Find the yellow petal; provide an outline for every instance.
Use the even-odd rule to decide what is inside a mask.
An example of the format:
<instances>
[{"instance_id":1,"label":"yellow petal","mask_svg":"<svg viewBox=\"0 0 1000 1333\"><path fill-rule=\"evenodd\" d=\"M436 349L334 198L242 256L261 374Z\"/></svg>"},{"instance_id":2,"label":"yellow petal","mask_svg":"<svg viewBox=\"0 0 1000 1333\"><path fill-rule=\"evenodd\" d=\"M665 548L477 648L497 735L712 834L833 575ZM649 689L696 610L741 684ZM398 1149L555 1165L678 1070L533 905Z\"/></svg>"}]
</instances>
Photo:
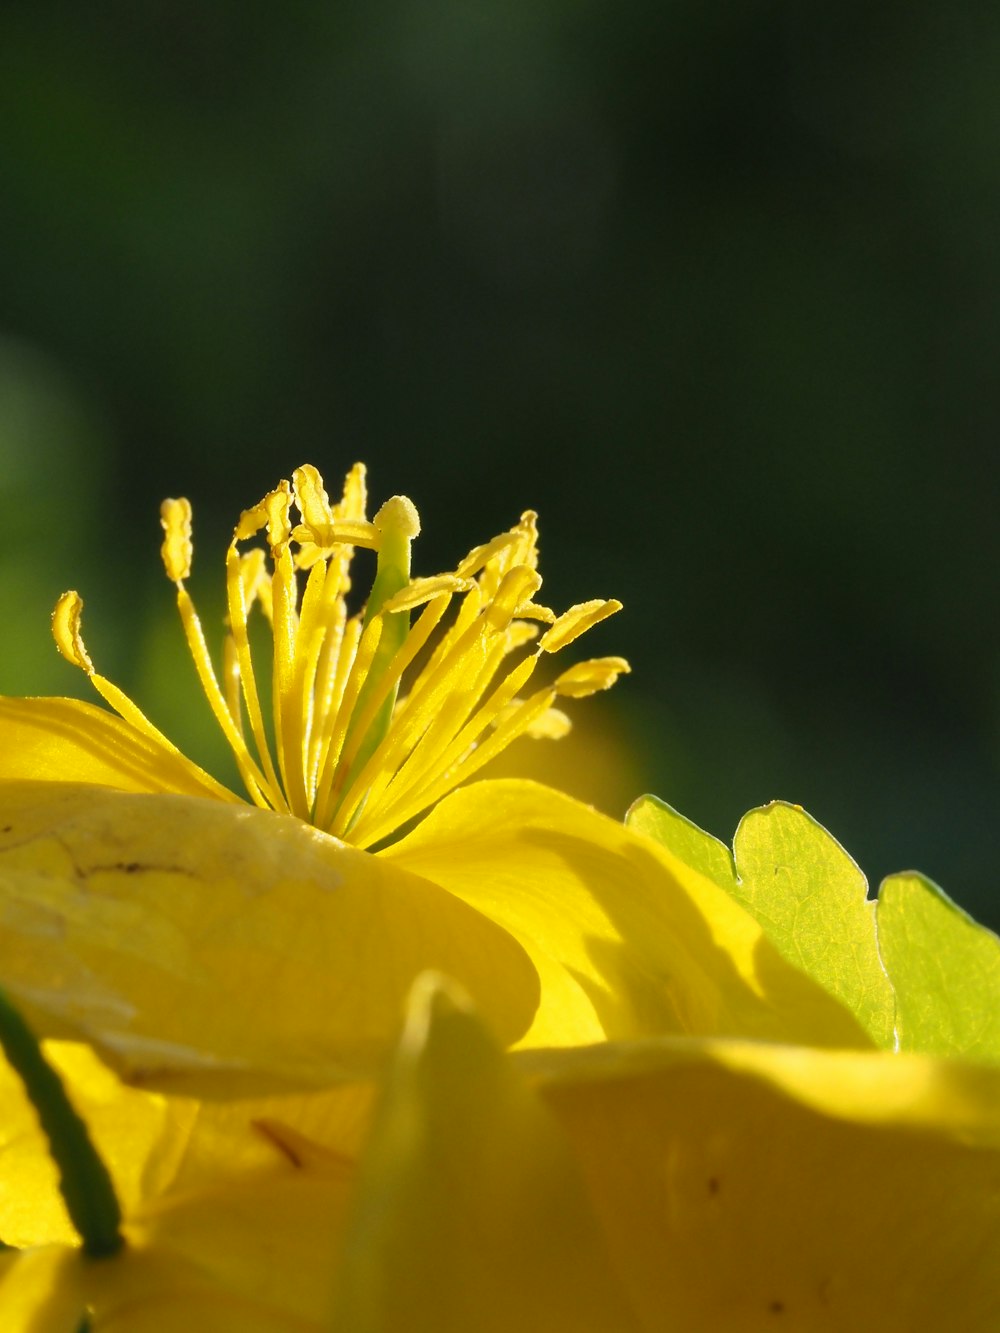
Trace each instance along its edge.
<instances>
[{"instance_id":1,"label":"yellow petal","mask_svg":"<svg viewBox=\"0 0 1000 1333\"><path fill-rule=\"evenodd\" d=\"M336 1256L352 1180L350 1172L343 1167L299 1169L286 1162L282 1168L250 1175L240 1183L169 1198L145 1209L126 1226L129 1263L88 1274L90 1299L95 1309L95 1333L111 1330L189 1330L185 1317L195 1316L194 1330L253 1329L268 1330L329 1329L329 1315L335 1296Z\"/></svg>"},{"instance_id":2,"label":"yellow petal","mask_svg":"<svg viewBox=\"0 0 1000 1333\"><path fill-rule=\"evenodd\" d=\"M265 1309L236 1296L198 1289L160 1285L154 1297L102 1311L100 1318L92 1324L94 1333L226 1333L229 1329L241 1333L329 1333L315 1321L292 1320L285 1312Z\"/></svg>"},{"instance_id":3,"label":"yellow petal","mask_svg":"<svg viewBox=\"0 0 1000 1333\"><path fill-rule=\"evenodd\" d=\"M987 1333L1000 1323L1000 1071L967 1068L929 1057L794 1049L758 1044L674 1040L523 1057L544 1070L539 1088L573 1141L621 1271L649 1332L668 1328L810 1333L935 1333L942 1328Z\"/></svg>"},{"instance_id":4,"label":"yellow petal","mask_svg":"<svg viewBox=\"0 0 1000 1333\"><path fill-rule=\"evenodd\" d=\"M92 704L65 698L15 698L0 696L0 781L68 781L97 784L132 792L170 792L237 801L236 797L182 755L157 744L123 720Z\"/></svg>"},{"instance_id":5,"label":"yellow petal","mask_svg":"<svg viewBox=\"0 0 1000 1333\"><path fill-rule=\"evenodd\" d=\"M89 1048L70 1042L46 1041L45 1056L59 1073L101 1156L111 1172L117 1196L126 1210L171 1184L186 1156L197 1115L194 1103L166 1099L125 1087ZM47 1140L18 1077L6 1063L0 1061L0 1239L17 1247L63 1242L77 1244L78 1236L66 1214ZM219 1168L223 1169L228 1157L219 1153Z\"/></svg>"},{"instance_id":6,"label":"yellow petal","mask_svg":"<svg viewBox=\"0 0 1000 1333\"><path fill-rule=\"evenodd\" d=\"M335 1260L350 1184L350 1173L340 1166L298 1169L285 1160L280 1167L247 1176L242 1182L172 1197L144 1209L126 1225L126 1247L108 1261L88 1262L75 1250L56 1251L56 1286L66 1300L77 1300L77 1323L68 1326L68 1333L76 1333L83 1299L94 1333L217 1333L229 1329L259 1333L329 1333L336 1278ZM31 1333L50 1333L50 1324L31 1326ZM5 1286L0 1285L0 1309L6 1315Z\"/></svg>"},{"instance_id":7,"label":"yellow petal","mask_svg":"<svg viewBox=\"0 0 1000 1333\"><path fill-rule=\"evenodd\" d=\"M368 1136L376 1090L373 1082L344 1083L321 1091L267 1097L198 1102L189 1125L183 1153L170 1184L179 1189L203 1188L207 1185L273 1166L277 1157L289 1157L289 1136L307 1140L342 1159L351 1160L358 1156ZM171 1108L183 1099L169 1098Z\"/></svg>"},{"instance_id":8,"label":"yellow petal","mask_svg":"<svg viewBox=\"0 0 1000 1333\"><path fill-rule=\"evenodd\" d=\"M84 1037L131 1080L148 1087L194 1090L219 1086L227 1096L264 1093L283 1085L320 1086L369 1072L381 1059L397 1028L404 1000L415 975L434 966L465 984L502 1041L512 1042L526 1032L537 1004L538 978L523 949L507 933L440 888L398 866L348 846L288 816L198 798L127 794L94 787L49 782L0 784L0 934L5 986L44 1034Z\"/></svg>"},{"instance_id":9,"label":"yellow petal","mask_svg":"<svg viewBox=\"0 0 1000 1333\"><path fill-rule=\"evenodd\" d=\"M495 921L520 940L537 967L542 983L542 1000L527 1042L536 1045L560 1045L667 1032L741 1035L863 1048L872 1044L846 1009L778 955L751 917L724 892L657 844L559 793L526 781L482 782L449 795L409 836L379 855L382 859L436 882Z\"/></svg>"},{"instance_id":10,"label":"yellow petal","mask_svg":"<svg viewBox=\"0 0 1000 1333\"><path fill-rule=\"evenodd\" d=\"M216 1102L161 1096L125 1086L85 1045L50 1040L44 1044L47 1059L56 1068L99 1153L112 1175L116 1194L126 1215L170 1192L214 1189L281 1166L286 1169L296 1152L288 1143L309 1140L343 1161L356 1157L368 1134L374 1087L367 1083L343 1085L318 1093ZM17 1247L79 1242L66 1213L48 1144L17 1074L0 1062L0 1239Z\"/></svg>"},{"instance_id":11,"label":"yellow petal","mask_svg":"<svg viewBox=\"0 0 1000 1333\"><path fill-rule=\"evenodd\" d=\"M21 1253L6 1260L0 1272L0 1312L4 1333L78 1333L85 1307L84 1295L78 1279L78 1265L75 1252L59 1245Z\"/></svg>"},{"instance_id":12,"label":"yellow petal","mask_svg":"<svg viewBox=\"0 0 1000 1333\"><path fill-rule=\"evenodd\" d=\"M533 1097L485 1029L452 988L426 977L416 990L404 1037L360 1173L357 1199L341 1258L341 1288L335 1329L348 1333L503 1333L518 1329L563 1333L628 1333L635 1325L608 1265L604 1245L567 1147L545 1109Z\"/></svg>"}]
</instances>

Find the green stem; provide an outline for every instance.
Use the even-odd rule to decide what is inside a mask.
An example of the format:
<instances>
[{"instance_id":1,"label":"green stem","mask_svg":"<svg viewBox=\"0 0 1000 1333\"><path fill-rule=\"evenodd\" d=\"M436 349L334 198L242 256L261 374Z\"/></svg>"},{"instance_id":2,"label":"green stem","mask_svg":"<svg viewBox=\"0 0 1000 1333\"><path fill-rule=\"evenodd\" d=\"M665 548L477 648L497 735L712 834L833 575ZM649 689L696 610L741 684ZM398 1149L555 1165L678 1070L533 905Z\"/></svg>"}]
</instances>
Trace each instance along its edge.
<instances>
[{"instance_id":1,"label":"green stem","mask_svg":"<svg viewBox=\"0 0 1000 1333\"><path fill-rule=\"evenodd\" d=\"M117 1252L124 1243L120 1230L121 1213L108 1170L94 1147L84 1123L70 1102L61 1079L46 1059L37 1039L4 993L0 990L0 1044L9 1062L21 1078L49 1142L51 1154L60 1173L60 1189L71 1220L82 1240L84 1253L94 1258L107 1257Z\"/></svg>"}]
</instances>

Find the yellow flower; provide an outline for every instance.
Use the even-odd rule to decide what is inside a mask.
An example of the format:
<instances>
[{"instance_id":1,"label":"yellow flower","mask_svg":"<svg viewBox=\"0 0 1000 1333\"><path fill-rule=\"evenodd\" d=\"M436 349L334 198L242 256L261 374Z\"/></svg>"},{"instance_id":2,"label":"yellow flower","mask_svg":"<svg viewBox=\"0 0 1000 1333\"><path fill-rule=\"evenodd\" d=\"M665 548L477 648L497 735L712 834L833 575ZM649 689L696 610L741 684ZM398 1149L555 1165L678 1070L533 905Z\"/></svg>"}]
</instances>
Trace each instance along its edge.
<instances>
[{"instance_id":1,"label":"yellow flower","mask_svg":"<svg viewBox=\"0 0 1000 1333\"><path fill-rule=\"evenodd\" d=\"M304 467L240 517L226 557L228 621L221 674L214 670L185 581L191 565L190 505L165 501L163 555L202 687L239 765L252 805L243 802L174 748L124 694L95 670L82 640L78 594L64 594L53 617L56 642L119 715L69 699L0 699L0 940L14 961L4 983L47 1033L87 1038L135 1083L201 1092L245 1078L247 1092L319 1085L367 1074L383 1057L413 978L431 967L463 984L504 1044L567 1044L670 1030L753 1035L806 1034L831 1044L868 1044L850 1016L771 950L759 927L727 893L648 840L550 789L515 779L457 787L520 733L565 730L553 702L605 689L627 666L616 656L577 663L534 691L526 689L537 666L618 608L616 601L587 601L558 616L534 601L539 585L535 515L474 550L448 575L410 578L410 545L419 525L411 502L396 496L367 521L363 469L350 471L339 504L330 505L316 469ZM262 609L272 636L271 707L264 709L247 621L254 605ZM357 545L377 550L377 575L364 611L350 614L351 558ZM243 545L263 533L267 550Z\"/></svg>"},{"instance_id":2,"label":"yellow flower","mask_svg":"<svg viewBox=\"0 0 1000 1333\"><path fill-rule=\"evenodd\" d=\"M460 951L475 955L482 982L495 991L497 1021L511 1040L527 1027L538 996L534 970L508 936L440 895L351 851L388 838L523 733L559 734L569 723L552 705L560 694L579 698L610 685L627 666L620 657L580 663L522 699L535 667L620 606L594 600L557 617L531 600L539 585L535 515L525 514L515 528L471 552L451 575L410 580L410 545L420 526L412 503L396 496L367 522L364 470L351 469L339 504L331 507L317 470L304 466L240 518L227 554L228 629L217 674L186 584L192 557L190 505L171 499L162 506L163 555L200 682L233 753L253 805L287 819L254 818L236 796L180 753L120 690L95 670L81 636L81 598L73 591L60 598L52 619L57 645L120 716L68 699L0 701L8 856L3 869L40 911L59 875L34 831L50 810L60 837L88 837L109 874L120 851L119 873L136 875L164 862L160 849L177 845L198 864L184 870L200 884L212 879L216 912L226 911L226 872L239 863L242 881L279 887L281 863L295 868L296 887L269 902L279 917L277 947L310 918L325 949L330 944L308 898L346 877L349 883L326 927L348 959L385 910L378 948L401 977L384 1004L360 1001L382 1038L393 1030L413 969L427 962L459 968L450 940L461 937ZM271 708L264 708L247 623L256 605L272 630ZM348 613L354 547L373 547L379 556L375 583L363 612ZM79 995L90 992L88 964L80 954L73 983ZM367 1029L345 1014L355 1051L365 1047ZM146 804L117 800L112 792L154 795ZM338 960L336 947L324 957L324 983ZM301 944L289 960L297 969L309 966ZM435 941L424 941L423 917L436 922ZM251 966L233 981L251 988L256 979ZM126 897L134 907L143 891L132 881ZM268 550L243 545L263 532ZM211 841L226 843L207 865ZM26 818L32 843L21 858ZM142 841L160 830L156 849ZM405 672L408 694L397 698ZM458 614L444 618L457 597ZM357 979L342 973L340 987ZM400 907L385 898L407 897Z\"/></svg>"},{"instance_id":3,"label":"yellow flower","mask_svg":"<svg viewBox=\"0 0 1000 1333\"><path fill-rule=\"evenodd\" d=\"M535 691L526 690L535 667L618 606L590 601L557 617L533 601L539 585L534 516L477 549L446 576L411 580L408 551L417 521L409 501L393 500L366 522L361 469L350 472L340 504L330 506L315 470L304 468L241 517L227 556L228 628L218 677L185 584L191 561L189 506L166 502L164 556L203 689L235 753L251 802L243 801L178 752L116 687L95 671L81 637L79 596L61 597L53 622L58 643L118 713L69 699L0 699L0 945L5 961L3 984L46 1038L86 1111L128 1209L180 1182L192 1188L269 1164L274 1149L248 1128L273 1099L280 1122L350 1152L363 1140L369 1095L349 1090L383 1065L414 979L430 968L459 982L503 1046L561 1046L675 1031L863 1047L871 1041L849 1011L780 955L732 896L667 849L554 790L522 780L481 781L454 789L519 733L565 729L553 700L603 689L626 665L615 657L574 665ZM46 1160L36 1135L26 1131L7 1141L10 1189L0 1191L0 1235L23 1243L65 1238L66 1220L38 1201ZM254 605L273 631L272 707L264 707L247 624ZM379 567L365 611L349 612L351 554L362 542L376 547ZM136 1090L122 1089L79 1042L87 1043ZM233 1113L183 1098L225 1098ZM242 545L263 531L268 551Z\"/></svg>"},{"instance_id":4,"label":"yellow flower","mask_svg":"<svg viewBox=\"0 0 1000 1333\"><path fill-rule=\"evenodd\" d=\"M257 806L297 817L362 849L384 841L468 778L522 733L559 734L569 722L551 707L558 696L579 698L609 687L628 665L615 656L576 664L523 700L520 694L542 661L621 608L617 601L584 602L560 616L531 600L538 589L536 515L527 512L515 528L470 552L453 573L425 579L410 579L410 547L420 528L416 509L406 497L393 497L367 522L364 470L358 465L348 474L341 503L332 507L316 469L303 467L239 519L226 559L228 622L220 684L187 586L193 554L191 506L186 500L166 500L161 509L164 566L177 589L178 609L202 687L233 754L250 799ZM183 789L231 800L233 796L177 752L135 705L93 667L80 633L81 598L73 591L60 597L53 616L54 639L64 656L87 673L98 692L134 730L128 741L143 739L163 790ZM262 703L249 637L249 614L256 603L270 624L273 647L271 715ZM378 572L364 611L349 616L350 568L356 546L377 551ZM427 657L420 659L456 597L462 599L458 613ZM110 784L128 789L127 774L107 755ZM271 568L261 546L241 551L242 544L265 533ZM414 667L406 698L397 698L400 681ZM144 773L136 785L147 791L154 774ZM518 652L537 638L535 652ZM410 612L421 611L411 628Z\"/></svg>"},{"instance_id":5,"label":"yellow flower","mask_svg":"<svg viewBox=\"0 0 1000 1333\"><path fill-rule=\"evenodd\" d=\"M303 468L240 518L227 558L228 628L218 676L185 585L191 564L190 507L167 501L163 555L204 692L236 758L250 801L241 800L178 752L92 663L80 635L81 599L66 593L54 613L55 639L119 715L70 700L0 700L0 939L4 985L47 1039L124 1206L123 1243L93 1248L78 1193L54 1208L53 1166L10 1068L0 1065L0 1236L40 1247L0 1257L0 1313L14 1333L76 1333L84 1310L94 1333L206 1333L221 1326L306 1333L500 1333L518 1325L551 1333L643 1333L664 1328L990 1330L998 1321L999 1070L931 1056L871 1050L904 1039L918 1051L1000 1049L1000 1034L977 1019L976 986L1000 984L999 956L914 877L902 877L874 910L857 878L802 815L776 806L741 824L735 857L664 808L639 808L627 828L548 788L518 780L464 782L516 735L565 729L554 701L603 689L626 667L617 657L582 663L522 697L537 664L618 606L589 602L558 617L539 605L533 516L432 580L409 577L415 510L398 496L367 522L360 468L331 507L315 470ZM940 938L971 982L953 1013L920 1000L932 942ZM350 555L361 544L377 551L377 577L363 612L349 613ZM269 674L251 657L248 615L262 608L275 644ZM381 1080L413 983L430 967L449 980L417 980L400 1046ZM242 547L263 532L268 550Z\"/></svg>"}]
</instances>

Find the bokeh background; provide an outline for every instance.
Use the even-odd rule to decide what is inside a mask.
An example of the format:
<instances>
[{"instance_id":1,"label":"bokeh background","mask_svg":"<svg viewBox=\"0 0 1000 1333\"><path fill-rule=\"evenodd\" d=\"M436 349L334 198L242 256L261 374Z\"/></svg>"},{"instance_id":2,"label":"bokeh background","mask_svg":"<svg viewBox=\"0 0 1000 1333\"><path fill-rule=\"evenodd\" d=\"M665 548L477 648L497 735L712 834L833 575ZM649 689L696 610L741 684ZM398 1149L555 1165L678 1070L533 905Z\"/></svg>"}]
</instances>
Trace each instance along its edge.
<instances>
[{"instance_id":1,"label":"bokeh background","mask_svg":"<svg viewBox=\"0 0 1000 1333\"><path fill-rule=\"evenodd\" d=\"M576 741L521 757L617 814L644 788L727 840L743 810L777 796L800 802L838 836L872 878L917 866L994 925L999 921L1000 699L996 623L1000 293L1000 8L967 3L738 0L429 0L428 4L161 0L7 0L0 11L0 580L6 693L86 693L86 683L55 655L46 626L51 602L69 584L85 594L91 652L179 741L211 760L215 739L194 694L156 552L161 496L190 495L198 524L194 590L209 624L220 613L221 555L237 511L307 459L335 479L356 457L368 461L374 499L408 492L424 517L420 572L436 572L532 505L541 511L546 601L619 595L627 611L591 636L592 652L628 654L635 673L610 696L583 707Z\"/></svg>"}]
</instances>

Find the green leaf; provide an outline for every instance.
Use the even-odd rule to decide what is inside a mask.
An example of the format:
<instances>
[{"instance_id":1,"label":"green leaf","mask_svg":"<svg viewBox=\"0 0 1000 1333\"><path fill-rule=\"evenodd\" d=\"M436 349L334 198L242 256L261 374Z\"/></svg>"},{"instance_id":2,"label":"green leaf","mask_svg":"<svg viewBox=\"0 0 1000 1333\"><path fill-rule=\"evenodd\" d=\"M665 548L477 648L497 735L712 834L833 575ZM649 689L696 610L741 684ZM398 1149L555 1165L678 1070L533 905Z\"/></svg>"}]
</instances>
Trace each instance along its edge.
<instances>
[{"instance_id":1,"label":"green leaf","mask_svg":"<svg viewBox=\"0 0 1000 1333\"><path fill-rule=\"evenodd\" d=\"M892 989L880 960L875 933L875 903L867 898L867 881L857 865L833 837L799 807L779 801L749 812L741 821L734 838L734 857L719 843L655 797L647 796L634 803L626 822L665 845L689 865L728 890L756 920L785 959L804 971L852 1012L877 1045L889 1049L894 1043L894 1006Z\"/></svg>"},{"instance_id":2,"label":"green leaf","mask_svg":"<svg viewBox=\"0 0 1000 1333\"><path fill-rule=\"evenodd\" d=\"M733 891L737 885L735 869L731 852L722 843L655 796L647 795L638 799L630 808L626 816L626 824L667 847L687 865L727 890Z\"/></svg>"},{"instance_id":3,"label":"green leaf","mask_svg":"<svg viewBox=\"0 0 1000 1333\"><path fill-rule=\"evenodd\" d=\"M1000 939L959 908L937 885L913 871L888 877L880 888L877 912L878 939L882 957L897 996L897 1033L901 1049L937 1054L960 1054L988 1061L1000 1061Z\"/></svg>"}]
</instances>

